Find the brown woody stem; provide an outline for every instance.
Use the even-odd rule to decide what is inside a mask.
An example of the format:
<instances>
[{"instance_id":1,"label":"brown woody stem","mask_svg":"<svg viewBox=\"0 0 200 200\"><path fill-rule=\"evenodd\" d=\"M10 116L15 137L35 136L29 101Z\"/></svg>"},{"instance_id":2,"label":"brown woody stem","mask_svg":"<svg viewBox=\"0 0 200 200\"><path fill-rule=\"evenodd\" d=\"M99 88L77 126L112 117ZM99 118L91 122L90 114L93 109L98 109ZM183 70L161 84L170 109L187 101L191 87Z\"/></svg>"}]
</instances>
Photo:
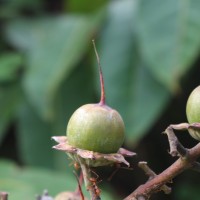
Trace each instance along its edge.
<instances>
[{"instance_id":1,"label":"brown woody stem","mask_svg":"<svg viewBox=\"0 0 200 200\"><path fill-rule=\"evenodd\" d=\"M156 177L158 175L152 170L151 170L147 164L147 162L139 162L138 165L146 174L148 177L149 175L149 180L150 180ZM159 189L163 190L164 193L167 194L171 193L171 188L166 185L164 185Z\"/></svg>"},{"instance_id":2,"label":"brown woody stem","mask_svg":"<svg viewBox=\"0 0 200 200\"><path fill-rule=\"evenodd\" d=\"M178 155L181 157L177 160L170 166L165 170L159 174L154 176L154 172L152 170L148 169L148 167L143 165L143 168L146 173L152 178L145 183L146 184L141 185L127 197L123 200L138 200L142 198L142 199L146 200L150 198L152 194L164 189L165 190L166 189L166 185L164 184L171 183L172 179L184 171L188 169L192 169L198 171L200 171L200 164L196 161L200 156L200 143L197 144L197 145L190 149L185 149L182 145L178 140L173 131L173 129L176 130L187 130L190 126L186 123L181 123L183 124L174 125L170 125L165 131L166 135L167 134L170 146L170 153L173 157Z\"/></svg>"},{"instance_id":3,"label":"brown woody stem","mask_svg":"<svg viewBox=\"0 0 200 200\"><path fill-rule=\"evenodd\" d=\"M170 183L172 179L181 173L185 170L193 167L193 164L198 157L200 157L200 144L199 142L196 146L188 150L188 159L184 159L180 158L176 161L169 167L161 173L154 178L150 180L143 185L139 186L136 190L123 200L131 200L135 198L136 199L140 196L145 196L147 200L153 193L154 193L158 192L162 186L166 184L166 183Z\"/></svg>"},{"instance_id":4,"label":"brown woody stem","mask_svg":"<svg viewBox=\"0 0 200 200\"><path fill-rule=\"evenodd\" d=\"M187 149L185 149L181 143L180 143L178 139L174 133L174 130L182 130L180 131L187 130L189 126L189 124L187 123L183 123L179 124L171 125L168 127L167 128L164 133L167 134L170 148L170 153L173 157L176 156L187 157Z\"/></svg>"}]
</instances>

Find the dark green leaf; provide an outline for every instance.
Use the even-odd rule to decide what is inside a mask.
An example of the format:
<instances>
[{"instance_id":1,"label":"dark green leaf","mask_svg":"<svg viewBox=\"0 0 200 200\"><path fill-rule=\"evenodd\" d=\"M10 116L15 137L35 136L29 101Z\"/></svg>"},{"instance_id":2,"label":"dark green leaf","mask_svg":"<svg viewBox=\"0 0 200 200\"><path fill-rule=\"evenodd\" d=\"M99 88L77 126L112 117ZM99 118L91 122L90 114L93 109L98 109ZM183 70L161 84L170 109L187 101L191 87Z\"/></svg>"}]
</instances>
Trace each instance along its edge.
<instances>
[{"instance_id":1,"label":"dark green leaf","mask_svg":"<svg viewBox=\"0 0 200 200\"><path fill-rule=\"evenodd\" d=\"M14 163L4 161L0 161L0 187L1 191L5 191L9 193L9 200L35 200L37 194L42 194L45 189L49 190L48 191L50 196L54 196L61 192L66 191L74 191L77 187L77 182L76 178L74 174L68 174L57 172L50 170L38 168L20 168L13 164ZM115 199L119 198L114 198L107 192L104 189L102 192L102 199L108 199L110 200ZM85 196L88 196L88 192L83 185L82 187Z\"/></svg>"},{"instance_id":2,"label":"dark green leaf","mask_svg":"<svg viewBox=\"0 0 200 200\"><path fill-rule=\"evenodd\" d=\"M169 99L169 94L154 78L143 63L139 60L139 56L135 50L136 46L131 26L134 22L135 24L134 17L135 6L134 1L127 0L122 2L112 2L109 8L107 23L102 33L100 41L100 54L105 80L105 84L107 101L111 107L116 108L121 113L126 125L127 133L127 141L135 142L145 134L147 129L151 126L159 115Z\"/></svg>"},{"instance_id":3,"label":"dark green leaf","mask_svg":"<svg viewBox=\"0 0 200 200\"><path fill-rule=\"evenodd\" d=\"M43 1L37 0L28 0L30 1L22 0L7 0L9 1L4 1L1 3L0 10L0 17L4 19L8 19L13 18L20 15L20 11L26 10L34 12L41 12L41 9L40 9L44 3Z\"/></svg>"},{"instance_id":4,"label":"dark green leaf","mask_svg":"<svg viewBox=\"0 0 200 200\"><path fill-rule=\"evenodd\" d=\"M87 0L83 1L77 0L70 0L66 2L67 6L66 4L67 10L69 10L71 12L76 12L81 13L79 12L84 13L82 12L87 13L95 12L93 11L96 10L100 8L100 7L105 5L105 3L109 0L96 0L94 5L93 0Z\"/></svg>"},{"instance_id":5,"label":"dark green leaf","mask_svg":"<svg viewBox=\"0 0 200 200\"><path fill-rule=\"evenodd\" d=\"M68 121L70 117L76 109L84 104L93 102L93 77L91 72L92 70L88 63L86 62L87 63L82 63L82 65L80 65L70 74L69 78L65 80L58 92L56 96L55 108L56 112L56 116L53 124L53 128L55 135L66 135L66 129ZM66 170L67 162L66 157L66 156L63 152L59 152L55 151L55 164L57 168ZM69 161L68 163L69 165L71 161Z\"/></svg>"},{"instance_id":6,"label":"dark green leaf","mask_svg":"<svg viewBox=\"0 0 200 200\"><path fill-rule=\"evenodd\" d=\"M58 90L54 104L55 108L55 119L52 123L48 123L42 120L37 114L30 106L31 105L23 104L21 107L19 115L18 137L20 152L22 159L26 164L50 167L54 166L60 169L66 170L72 162L72 161L68 159L65 153L52 150L52 146L56 144L51 141L51 136L56 135L65 135L67 123L70 117L75 110L80 106L91 101L93 93L92 76L91 72L91 68L84 64L75 69L70 75L68 79L66 79L59 90ZM71 171L72 167L69 171Z\"/></svg>"},{"instance_id":7,"label":"dark green leaf","mask_svg":"<svg viewBox=\"0 0 200 200\"><path fill-rule=\"evenodd\" d=\"M16 85L2 86L0 86L0 144L2 140L5 133L6 133L6 129L10 123L13 119L15 115L16 109L19 103L20 97L20 90L18 84L14 84Z\"/></svg>"},{"instance_id":8,"label":"dark green leaf","mask_svg":"<svg viewBox=\"0 0 200 200\"><path fill-rule=\"evenodd\" d=\"M75 177L73 173L67 175L67 174L55 172L50 170L38 168L27 168L27 170L24 170L22 174L21 172L20 180L23 180L28 183L31 183L35 190L41 193L44 189L47 189L51 195L56 195L58 192L66 190L73 191L76 189L77 183L76 177Z\"/></svg>"},{"instance_id":9,"label":"dark green leaf","mask_svg":"<svg viewBox=\"0 0 200 200\"><path fill-rule=\"evenodd\" d=\"M190 0L186 1L176 0L178 1L170 0L166 1L152 0L150 1L142 0L139 1L137 18L138 32L138 36L140 43L140 48L144 59L147 63L149 68L152 72L156 79L172 90L176 89L181 77L186 73L195 59L199 52L200 44L200 21L198 20L200 16L200 1L196 0Z\"/></svg>"},{"instance_id":10,"label":"dark green leaf","mask_svg":"<svg viewBox=\"0 0 200 200\"><path fill-rule=\"evenodd\" d=\"M0 60L0 82L10 81L15 80L18 74L17 73L19 69L22 66L20 66L22 63L22 58L20 54L14 53L6 53L2 54L1 53Z\"/></svg>"},{"instance_id":11,"label":"dark green leaf","mask_svg":"<svg viewBox=\"0 0 200 200\"><path fill-rule=\"evenodd\" d=\"M21 20L11 23L7 31L11 41L23 49L28 49L28 69L23 83L28 97L31 102L44 119L53 119L53 110L52 105L57 90L62 82L71 72L71 71L80 60L87 48L92 35L98 26L102 18L102 14L98 14L90 18L82 16L66 16L34 20Z\"/></svg>"},{"instance_id":12,"label":"dark green leaf","mask_svg":"<svg viewBox=\"0 0 200 200\"><path fill-rule=\"evenodd\" d=\"M12 177L2 178L0 180L0 185L1 191L5 191L9 193L9 200L19 200L23 199L30 200L35 200L36 192L32 186L32 185L28 183Z\"/></svg>"},{"instance_id":13,"label":"dark green leaf","mask_svg":"<svg viewBox=\"0 0 200 200\"><path fill-rule=\"evenodd\" d=\"M16 176L16 175L18 172L19 168L17 167L16 166L13 162L6 160L0 160L0 178L6 178L8 175L12 177L12 176Z\"/></svg>"},{"instance_id":14,"label":"dark green leaf","mask_svg":"<svg viewBox=\"0 0 200 200\"><path fill-rule=\"evenodd\" d=\"M127 103L127 109L125 113L124 113L127 124L127 130L128 134L127 138L127 142L129 141L129 137L133 141L131 142L135 142L142 137L157 119L169 101L170 95L167 89L157 82L149 71L144 64L138 63L139 64L134 66L135 70L132 79L132 86L133 87L129 88L129 93Z\"/></svg>"},{"instance_id":15,"label":"dark green leaf","mask_svg":"<svg viewBox=\"0 0 200 200\"><path fill-rule=\"evenodd\" d=\"M51 140L51 135L52 137L50 126L51 125L41 120L35 111L31 107L31 106L26 103L24 103L21 107L18 117L19 122L18 123L18 133L17 135L20 153L21 158L23 162L29 165L39 166L43 166L48 168L52 168L53 166L53 152L52 148L53 144Z\"/></svg>"},{"instance_id":16,"label":"dark green leaf","mask_svg":"<svg viewBox=\"0 0 200 200\"><path fill-rule=\"evenodd\" d=\"M1 191L7 191L9 194L9 200L19 200L23 199L30 200L35 200L37 194L41 194L46 188L52 196L53 196L62 191L69 190L74 191L76 187L77 183L75 176L73 174L65 176L67 175L64 174L49 170L36 168L27 168L21 169L13 164L13 163L6 162L4 161L0 161L0 185Z\"/></svg>"}]
</instances>

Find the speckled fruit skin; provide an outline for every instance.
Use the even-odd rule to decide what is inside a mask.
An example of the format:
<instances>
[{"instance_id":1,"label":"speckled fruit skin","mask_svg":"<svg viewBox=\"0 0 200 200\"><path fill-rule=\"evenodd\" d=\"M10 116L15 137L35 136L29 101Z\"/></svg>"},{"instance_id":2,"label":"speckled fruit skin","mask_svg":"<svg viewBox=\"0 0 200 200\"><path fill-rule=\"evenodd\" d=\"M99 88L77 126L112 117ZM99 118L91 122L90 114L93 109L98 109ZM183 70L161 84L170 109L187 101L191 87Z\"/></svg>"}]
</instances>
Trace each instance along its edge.
<instances>
[{"instance_id":1,"label":"speckled fruit skin","mask_svg":"<svg viewBox=\"0 0 200 200\"><path fill-rule=\"evenodd\" d=\"M195 88L190 95L187 102L186 108L186 112L187 118L189 123L193 123L200 122L200 86L199 86Z\"/></svg>"},{"instance_id":2,"label":"speckled fruit skin","mask_svg":"<svg viewBox=\"0 0 200 200\"><path fill-rule=\"evenodd\" d=\"M67 133L68 143L73 146L83 149L101 153L116 153L121 146L124 140L125 129L123 121L119 113L115 110L111 108L106 105L96 104L86 104L77 109L73 114L70 119L67 126Z\"/></svg>"}]
</instances>

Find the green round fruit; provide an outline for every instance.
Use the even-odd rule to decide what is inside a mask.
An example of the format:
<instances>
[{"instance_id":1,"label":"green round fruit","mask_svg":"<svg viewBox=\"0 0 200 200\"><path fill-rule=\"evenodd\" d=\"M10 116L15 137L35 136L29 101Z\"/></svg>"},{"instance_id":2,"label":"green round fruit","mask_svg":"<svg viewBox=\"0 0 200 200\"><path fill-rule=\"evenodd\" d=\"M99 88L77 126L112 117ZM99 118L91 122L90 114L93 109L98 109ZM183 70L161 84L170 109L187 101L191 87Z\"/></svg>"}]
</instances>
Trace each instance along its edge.
<instances>
[{"instance_id":1,"label":"green round fruit","mask_svg":"<svg viewBox=\"0 0 200 200\"><path fill-rule=\"evenodd\" d=\"M200 86L199 86L195 88L190 95L187 102L186 108L186 112L187 118L189 123L196 123L200 122Z\"/></svg>"},{"instance_id":2,"label":"green round fruit","mask_svg":"<svg viewBox=\"0 0 200 200\"><path fill-rule=\"evenodd\" d=\"M188 99L186 107L186 113L188 121L190 124L195 123L200 123L200 85L193 90ZM191 136L195 139L199 141L200 141L200 132L199 128L189 128L188 130Z\"/></svg>"},{"instance_id":3,"label":"green round fruit","mask_svg":"<svg viewBox=\"0 0 200 200\"><path fill-rule=\"evenodd\" d=\"M73 146L78 148L92 151L102 153L116 153L121 146L124 140L124 136L125 130L124 123L119 113L115 110L105 105L97 104L86 104L77 109L73 114L70 119L67 126L67 133L68 143Z\"/></svg>"}]
</instances>

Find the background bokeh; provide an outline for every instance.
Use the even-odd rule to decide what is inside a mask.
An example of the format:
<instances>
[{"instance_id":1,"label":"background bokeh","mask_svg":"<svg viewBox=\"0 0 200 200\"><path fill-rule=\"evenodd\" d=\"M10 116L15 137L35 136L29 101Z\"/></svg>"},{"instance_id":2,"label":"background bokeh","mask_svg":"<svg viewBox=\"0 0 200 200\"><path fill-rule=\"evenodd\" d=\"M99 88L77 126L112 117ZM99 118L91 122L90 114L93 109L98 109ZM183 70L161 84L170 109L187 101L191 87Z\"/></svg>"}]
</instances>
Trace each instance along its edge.
<instances>
[{"instance_id":1,"label":"background bokeh","mask_svg":"<svg viewBox=\"0 0 200 200\"><path fill-rule=\"evenodd\" d=\"M106 180L115 169L111 168L101 168L97 170L102 180L101 185L104 200L121 199L147 180L143 172L137 168L137 161L146 160L150 166L157 174L168 167L175 159L168 154L168 144L166 136L161 134L169 124L186 122L185 107L188 95L199 83L200 70L199 66L200 60L200 1L196 0L183 1L179 0L169 0L165 1L155 0L115 0L111 1L105 0L62 0L58 1L36 0L2 0L0 4L0 144L0 190L7 190L10 194L9 200L34 200L36 194L42 193L43 189L47 189L52 196L64 190L76 190L76 179L72 172L71 162L62 152L57 152L51 148L54 144L50 137L57 135L65 135L67 121L75 109L84 104L98 102L100 93L97 63L91 41L95 39L99 53L105 81L107 104L120 112L125 122L126 128L126 138L124 146L129 149L138 153L137 158L129 159L134 170L120 169L115 175L110 182ZM199 176L196 172L186 171L174 180L172 194L168 196L161 194L154 195L152 199L186 200L191 199L195 200L200 198L199 185ZM182 143L188 148L197 143L185 132L177 133Z\"/></svg>"}]
</instances>

